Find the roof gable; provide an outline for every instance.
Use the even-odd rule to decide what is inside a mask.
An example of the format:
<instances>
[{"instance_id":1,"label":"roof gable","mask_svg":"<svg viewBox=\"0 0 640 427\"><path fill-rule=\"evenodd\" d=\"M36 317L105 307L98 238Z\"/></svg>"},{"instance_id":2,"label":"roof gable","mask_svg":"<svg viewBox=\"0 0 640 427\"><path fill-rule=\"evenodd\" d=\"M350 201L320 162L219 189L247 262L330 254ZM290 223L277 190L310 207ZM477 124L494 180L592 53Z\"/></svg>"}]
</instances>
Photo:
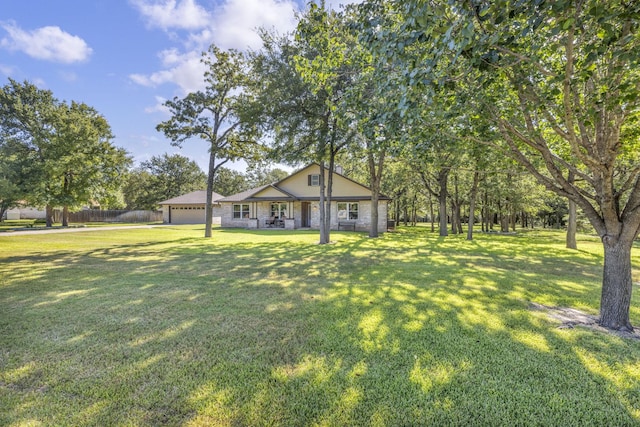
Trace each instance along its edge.
<instances>
[{"instance_id":1,"label":"roof gable","mask_svg":"<svg viewBox=\"0 0 640 427\"><path fill-rule=\"evenodd\" d=\"M177 205L182 204L186 205L197 204L206 204L206 196L207 194L206 190L199 190L189 193L176 197L163 201L158 204L163 205ZM213 202L217 202L218 200L223 198L223 196L217 193L213 192L212 197Z\"/></svg>"},{"instance_id":2,"label":"roof gable","mask_svg":"<svg viewBox=\"0 0 640 427\"><path fill-rule=\"evenodd\" d=\"M319 187L310 185L309 175L320 175L320 165L316 163L312 163L297 171L277 182L252 189L223 198L218 201L223 202L233 202L267 200L307 200L319 198ZM365 200L371 198L371 189L335 171L333 173L333 181L332 198L337 199L348 199ZM325 169L325 180L328 179L329 170ZM380 199L388 199L388 197L381 195Z\"/></svg>"},{"instance_id":3,"label":"roof gable","mask_svg":"<svg viewBox=\"0 0 640 427\"><path fill-rule=\"evenodd\" d=\"M296 197L280 188L279 188L273 184L271 184L258 191L252 195L252 198L291 198L295 199Z\"/></svg>"},{"instance_id":4,"label":"roof gable","mask_svg":"<svg viewBox=\"0 0 640 427\"><path fill-rule=\"evenodd\" d=\"M312 163L277 183L276 186L281 189L298 197L306 198L311 197L318 197L319 193L319 187L310 185L309 175L320 175L320 166L316 163ZM332 197L340 198L341 197L353 197L362 198L371 197L371 190L367 187L348 178L341 174L333 171L333 180ZM329 170L325 169L325 182L327 182L329 174Z\"/></svg>"}]
</instances>

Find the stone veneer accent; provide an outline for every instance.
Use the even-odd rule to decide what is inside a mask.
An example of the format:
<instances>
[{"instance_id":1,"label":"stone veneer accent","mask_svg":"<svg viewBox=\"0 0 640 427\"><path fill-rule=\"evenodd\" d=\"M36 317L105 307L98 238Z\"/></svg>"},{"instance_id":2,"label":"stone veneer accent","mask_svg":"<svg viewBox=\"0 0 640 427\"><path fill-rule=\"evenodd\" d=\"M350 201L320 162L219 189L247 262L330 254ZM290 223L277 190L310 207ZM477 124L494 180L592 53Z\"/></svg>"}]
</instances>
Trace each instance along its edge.
<instances>
[{"instance_id":1,"label":"stone veneer accent","mask_svg":"<svg viewBox=\"0 0 640 427\"><path fill-rule=\"evenodd\" d=\"M250 219L233 219L233 203L227 202L223 202L220 210L221 222L222 227L255 228L265 228L265 220L269 219L271 202L253 202L243 203L250 205ZM356 231L369 231L369 227L371 216L371 201L358 201L359 218L356 221ZM294 229L301 228L301 202L289 202L290 207L288 211L289 218L293 213L293 219L287 219L285 222L285 229ZM379 232L385 232L387 228L387 214L388 204L386 200L380 201L378 207L379 215L378 228ZM319 229L319 202L311 202L311 212L310 225L312 229ZM331 213L331 230L338 230L337 207L337 202L332 200Z\"/></svg>"}]
</instances>

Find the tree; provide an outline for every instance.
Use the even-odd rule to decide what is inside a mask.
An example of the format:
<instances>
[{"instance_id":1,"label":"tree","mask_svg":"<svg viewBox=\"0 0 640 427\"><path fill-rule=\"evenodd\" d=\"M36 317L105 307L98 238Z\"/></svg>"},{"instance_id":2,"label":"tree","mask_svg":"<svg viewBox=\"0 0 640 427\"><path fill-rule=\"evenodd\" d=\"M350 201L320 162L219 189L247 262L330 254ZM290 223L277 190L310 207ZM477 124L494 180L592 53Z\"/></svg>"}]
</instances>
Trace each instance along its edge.
<instances>
[{"instance_id":1,"label":"tree","mask_svg":"<svg viewBox=\"0 0 640 427\"><path fill-rule=\"evenodd\" d=\"M28 156L25 156L21 146L11 141L3 140L0 144L0 221L4 216L6 211L20 205L28 196L28 182L26 172L29 168L28 160Z\"/></svg>"},{"instance_id":2,"label":"tree","mask_svg":"<svg viewBox=\"0 0 640 427\"><path fill-rule=\"evenodd\" d=\"M55 113L59 103L53 96L52 91L40 90L34 85L26 81L22 84L10 78L9 83L0 89L0 134L2 138L0 142L5 148L9 144L13 144L29 167L22 170L19 177L12 178L23 181L29 190L26 201L36 205L49 205L48 179L45 175L45 162L49 148L53 143ZM47 210L47 226L52 226L49 206Z\"/></svg>"},{"instance_id":3,"label":"tree","mask_svg":"<svg viewBox=\"0 0 640 427\"><path fill-rule=\"evenodd\" d=\"M25 194L26 201L37 206L45 206L47 213L47 226L51 227L53 206L64 206L63 223L68 224L68 207L77 206L105 198L118 189L120 183L118 177L129 161L125 151L112 145L110 128L106 120L86 104L73 102L66 104L55 99L51 91L41 90L29 82L22 84L10 79L9 83L0 90L0 145L11 150L18 155L21 163L19 174L11 178L28 190Z\"/></svg>"},{"instance_id":4,"label":"tree","mask_svg":"<svg viewBox=\"0 0 640 427\"><path fill-rule=\"evenodd\" d=\"M62 226L68 226L69 208L76 208L86 204L108 198L110 193L117 191L121 185L120 178L131 162L125 150L115 147L111 142L112 136L109 124L96 110L83 103L77 103L72 101L70 105L64 104L59 105L53 142L48 153L45 168L50 179L49 186L50 203L63 206Z\"/></svg>"},{"instance_id":5,"label":"tree","mask_svg":"<svg viewBox=\"0 0 640 427\"><path fill-rule=\"evenodd\" d=\"M152 176L150 172L140 167L138 167L130 170L123 178L122 192L126 209L133 210L152 210L157 209L159 201L165 200L157 194L152 181Z\"/></svg>"},{"instance_id":6,"label":"tree","mask_svg":"<svg viewBox=\"0 0 640 427\"><path fill-rule=\"evenodd\" d=\"M293 58L296 70L307 87L322 103L317 111L316 123L318 134L315 151L320 167L319 185L320 189L320 243L325 244L330 242L331 208L333 181L336 155L351 142L357 133L357 129L352 128L350 118L345 110L344 95L353 84L359 72L358 61L350 61L354 58L353 53L358 51L355 39L349 36L343 15L327 10L323 0L319 4L309 3L307 12L300 18L294 37L300 48L297 55ZM328 167L325 192L325 161Z\"/></svg>"},{"instance_id":7,"label":"tree","mask_svg":"<svg viewBox=\"0 0 640 427\"><path fill-rule=\"evenodd\" d=\"M161 201L204 188L206 181L206 175L200 168L197 163L184 156L177 154L170 155L166 153L160 156L152 156L150 160L141 162L140 168L148 172L151 176L150 183L154 188L156 193L156 205Z\"/></svg>"},{"instance_id":8,"label":"tree","mask_svg":"<svg viewBox=\"0 0 640 427\"><path fill-rule=\"evenodd\" d=\"M246 176L240 172L223 167L221 167L216 175L213 188L216 193L227 196L241 192L249 189L250 187L248 184Z\"/></svg>"},{"instance_id":9,"label":"tree","mask_svg":"<svg viewBox=\"0 0 640 427\"><path fill-rule=\"evenodd\" d=\"M640 148L635 132L638 127L640 104L640 40L638 33L640 6L637 2L602 3L596 0L541 2L515 2L499 0L492 2L408 2L395 11L402 15L404 24L383 40L371 38L376 49L391 49L401 43L413 54L413 61L405 66L418 82L426 79L438 85L463 81L474 88L474 100L500 133L500 140L487 141L515 159L544 186L560 196L573 200L583 211L601 238L605 254L599 324L610 329L632 330L629 313L632 289L630 249L640 229ZM464 72L453 76L447 71L452 63L464 64ZM576 177L573 183L569 178L569 171Z\"/></svg>"},{"instance_id":10,"label":"tree","mask_svg":"<svg viewBox=\"0 0 640 427\"><path fill-rule=\"evenodd\" d=\"M248 167L245 176L250 188L256 187L277 182L289 176L289 173L279 168L269 168L257 163L254 163Z\"/></svg>"},{"instance_id":11,"label":"tree","mask_svg":"<svg viewBox=\"0 0 640 427\"><path fill-rule=\"evenodd\" d=\"M138 168L131 170L127 176L123 190L126 203L129 209L143 209L154 210L158 208L158 203L164 200L176 197L180 195L205 188L206 184L206 176L195 161L179 154L170 155L166 153L159 156L153 156L147 161L143 161Z\"/></svg>"},{"instance_id":12,"label":"tree","mask_svg":"<svg viewBox=\"0 0 640 427\"><path fill-rule=\"evenodd\" d=\"M219 168L227 162L250 156L255 147L251 140L242 135L242 124L238 117L238 109L246 100L242 90L246 87L248 70L245 55L235 50L224 51L213 45L203 54L202 62L208 67L205 73L206 89L194 92L181 99L177 97L165 103L172 113L171 119L160 124L155 128L171 140L173 145L178 146L191 138L197 137L209 142L209 165L207 179L207 197L205 211L206 220L205 229L205 237L212 237L212 195L215 175Z\"/></svg>"},{"instance_id":13,"label":"tree","mask_svg":"<svg viewBox=\"0 0 640 427\"><path fill-rule=\"evenodd\" d=\"M398 78L395 68L388 64L382 66L374 61L370 51L359 41L356 24L357 8L347 7L342 18L349 30L349 43L348 54L342 59L351 66L345 67L352 75L350 83L343 91L339 110L350 127L358 131L350 151L357 151L359 159L366 158L368 172L367 181L371 190L371 216L369 237L376 239L379 235L379 199L382 193L382 183L386 161L390 153L393 154L398 148L399 135L405 130L403 121L393 106L399 96L398 91L390 91L387 82Z\"/></svg>"},{"instance_id":14,"label":"tree","mask_svg":"<svg viewBox=\"0 0 640 427\"><path fill-rule=\"evenodd\" d=\"M246 107L245 114L246 120L259 125L264 135L272 139L272 153L277 156L276 160L290 164L317 162L320 167L319 183L320 215L320 244L329 243L330 235L332 182L336 156L352 139L356 133L339 112L343 93L351 83L353 75L345 58L350 46L344 39L345 31L337 14L326 10L323 1L319 6L313 3L300 19L293 40L288 37L282 37L263 31L263 49L253 54L253 77L252 92L255 101Z\"/></svg>"}]
</instances>

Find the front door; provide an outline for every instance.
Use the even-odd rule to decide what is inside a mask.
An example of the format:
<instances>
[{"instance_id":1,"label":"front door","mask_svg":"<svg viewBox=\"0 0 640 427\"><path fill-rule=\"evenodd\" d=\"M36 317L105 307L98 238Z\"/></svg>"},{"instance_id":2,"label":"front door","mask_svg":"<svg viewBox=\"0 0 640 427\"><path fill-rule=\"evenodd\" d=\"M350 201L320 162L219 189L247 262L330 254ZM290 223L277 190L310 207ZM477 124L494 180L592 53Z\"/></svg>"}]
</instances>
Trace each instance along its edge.
<instances>
[{"instance_id":1,"label":"front door","mask_svg":"<svg viewBox=\"0 0 640 427\"><path fill-rule=\"evenodd\" d=\"M302 202L301 205L301 227L304 228L309 228L311 224L310 225L311 211L311 204L308 202Z\"/></svg>"}]
</instances>

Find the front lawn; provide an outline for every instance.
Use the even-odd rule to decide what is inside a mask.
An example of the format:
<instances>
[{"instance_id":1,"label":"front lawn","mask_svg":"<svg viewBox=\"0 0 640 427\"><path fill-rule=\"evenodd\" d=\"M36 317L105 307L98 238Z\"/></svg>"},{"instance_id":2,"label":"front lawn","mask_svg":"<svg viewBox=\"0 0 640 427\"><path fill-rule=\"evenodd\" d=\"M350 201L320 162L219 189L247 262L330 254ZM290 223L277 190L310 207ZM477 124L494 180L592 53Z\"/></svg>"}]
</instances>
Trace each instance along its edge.
<instances>
[{"instance_id":1,"label":"front lawn","mask_svg":"<svg viewBox=\"0 0 640 427\"><path fill-rule=\"evenodd\" d=\"M0 235L0 425L175 425L198 426L223 425L373 425L377 426L420 425L638 425L640 421L640 342L579 327L562 328L542 311L531 309L531 303L573 308L597 315L600 292L602 249L597 239L581 235L578 252L564 249L562 232L532 231L515 235L477 235L472 243L457 235L443 239L421 228L404 228L374 240L361 233L332 233L333 245L317 245L318 232L214 230L212 239L205 239L199 226L166 227L60 234ZM640 326L640 298L636 289L632 305L632 324ZM640 250L634 249L634 282L640 282Z\"/></svg>"}]
</instances>

